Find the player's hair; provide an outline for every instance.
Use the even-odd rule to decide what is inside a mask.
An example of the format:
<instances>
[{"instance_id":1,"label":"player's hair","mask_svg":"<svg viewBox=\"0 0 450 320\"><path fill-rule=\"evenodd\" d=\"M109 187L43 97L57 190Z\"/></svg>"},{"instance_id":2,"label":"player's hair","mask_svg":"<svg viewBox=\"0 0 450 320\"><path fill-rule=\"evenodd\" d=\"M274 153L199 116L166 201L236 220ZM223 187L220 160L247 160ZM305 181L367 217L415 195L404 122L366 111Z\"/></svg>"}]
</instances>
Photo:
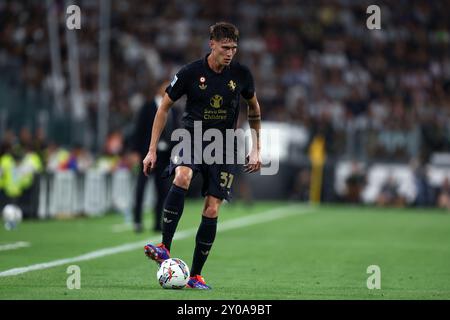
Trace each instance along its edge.
<instances>
[{"instance_id":1,"label":"player's hair","mask_svg":"<svg viewBox=\"0 0 450 320\"><path fill-rule=\"evenodd\" d=\"M224 22L218 22L210 27L210 39L213 40L219 41L225 39L229 39L233 41L238 42L239 38L239 31L236 26L230 23Z\"/></svg>"}]
</instances>

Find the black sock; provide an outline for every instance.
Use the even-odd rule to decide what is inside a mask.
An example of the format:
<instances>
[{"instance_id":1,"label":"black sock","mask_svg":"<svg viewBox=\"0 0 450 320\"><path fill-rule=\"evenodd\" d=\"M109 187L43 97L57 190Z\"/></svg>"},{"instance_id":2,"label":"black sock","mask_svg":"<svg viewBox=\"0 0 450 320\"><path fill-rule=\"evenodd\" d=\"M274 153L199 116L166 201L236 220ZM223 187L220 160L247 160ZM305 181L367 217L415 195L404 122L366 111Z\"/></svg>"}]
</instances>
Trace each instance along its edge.
<instances>
[{"instance_id":1,"label":"black sock","mask_svg":"<svg viewBox=\"0 0 450 320\"><path fill-rule=\"evenodd\" d=\"M163 212L162 231L162 242L166 248L170 251L171 243L179 221L181 217L184 207L184 201L187 190L177 186L173 184L170 189L165 201L164 206Z\"/></svg>"},{"instance_id":2,"label":"black sock","mask_svg":"<svg viewBox=\"0 0 450 320\"><path fill-rule=\"evenodd\" d=\"M217 225L217 218L209 218L202 215L202 220L197 233L196 238L196 246L194 252L193 261L190 276L200 275L204 264L205 264L216 235Z\"/></svg>"}]
</instances>

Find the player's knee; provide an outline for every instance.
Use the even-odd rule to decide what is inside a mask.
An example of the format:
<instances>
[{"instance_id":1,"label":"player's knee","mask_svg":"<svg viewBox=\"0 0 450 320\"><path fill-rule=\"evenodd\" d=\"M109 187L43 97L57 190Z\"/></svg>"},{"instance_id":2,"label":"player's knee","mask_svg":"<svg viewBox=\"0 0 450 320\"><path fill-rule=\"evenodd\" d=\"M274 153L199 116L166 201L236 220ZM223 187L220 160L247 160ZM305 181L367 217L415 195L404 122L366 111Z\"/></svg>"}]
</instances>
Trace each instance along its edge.
<instances>
[{"instance_id":1,"label":"player's knee","mask_svg":"<svg viewBox=\"0 0 450 320\"><path fill-rule=\"evenodd\" d=\"M188 189L191 181L191 175L187 173L177 173L174 180L174 184L181 188Z\"/></svg>"},{"instance_id":2,"label":"player's knee","mask_svg":"<svg viewBox=\"0 0 450 320\"><path fill-rule=\"evenodd\" d=\"M214 218L218 217L218 210L219 208L215 206L207 206L205 210L204 211L203 215L209 218Z\"/></svg>"}]
</instances>

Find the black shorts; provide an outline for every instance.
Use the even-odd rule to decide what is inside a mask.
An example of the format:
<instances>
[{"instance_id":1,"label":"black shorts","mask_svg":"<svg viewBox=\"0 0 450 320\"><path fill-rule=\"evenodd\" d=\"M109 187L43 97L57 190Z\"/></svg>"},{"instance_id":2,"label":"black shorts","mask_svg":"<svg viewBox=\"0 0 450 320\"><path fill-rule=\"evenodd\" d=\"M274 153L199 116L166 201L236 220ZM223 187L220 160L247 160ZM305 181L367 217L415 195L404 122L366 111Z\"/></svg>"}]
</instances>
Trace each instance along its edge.
<instances>
[{"instance_id":1,"label":"black shorts","mask_svg":"<svg viewBox=\"0 0 450 320\"><path fill-rule=\"evenodd\" d=\"M233 164L176 164L171 161L167 167L164 176L168 177L174 174L177 166L185 166L192 169L194 178L199 172L203 178L202 193L203 197L209 195L224 200L230 201L232 197L233 182L237 165Z\"/></svg>"},{"instance_id":2,"label":"black shorts","mask_svg":"<svg viewBox=\"0 0 450 320\"><path fill-rule=\"evenodd\" d=\"M181 166L185 166L191 168L193 171L193 177L200 173L203 177L202 194L204 196L210 195L220 199L230 201L232 197L233 182L238 168L238 164L217 163L209 164L203 162L197 165L194 161L194 155L195 151L193 151L189 163L184 163L180 161L176 163L171 159L162 176L166 178L172 176L175 172L176 167Z\"/></svg>"}]
</instances>

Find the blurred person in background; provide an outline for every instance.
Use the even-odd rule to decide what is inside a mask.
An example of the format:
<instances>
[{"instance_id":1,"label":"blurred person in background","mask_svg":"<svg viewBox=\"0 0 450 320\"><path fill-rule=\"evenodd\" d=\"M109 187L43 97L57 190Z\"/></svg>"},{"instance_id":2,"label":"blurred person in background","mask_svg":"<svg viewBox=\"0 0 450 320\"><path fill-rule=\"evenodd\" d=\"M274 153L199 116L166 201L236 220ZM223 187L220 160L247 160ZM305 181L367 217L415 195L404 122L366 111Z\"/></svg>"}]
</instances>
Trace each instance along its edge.
<instances>
[{"instance_id":1,"label":"blurred person in background","mask_svg":"<svg viewBox=\"0 0 450 320\"><path fill-rule=\"evenodd\" d=\"M243 168L239 166L236 171L234 178L234 182L237 198L243 201L245 205L249 206L253 205L254 198L250 182L248 177L245 173ZM246 115L242 111L239 117L236 128L243 128L245 120ZM245 145L245 137L238 136L236 141L237 145ZM232 201L231 204L232 205L236 204L236 201Z\"/></svg>"},{"instance_id":2,"label":"blurred person in background","mask_svg":"<svg viewBox=\"0 0 450 320\"><path fill-rule=\"evenodd\" d=\"M420 207L433 205L435 198L434 190L430 184L427 177L426 171L426 167L418 160L414 159L412 162L412 169L414 176L414 182L417 190L417 194L414 200L414 205Z\"/></svg>"},{"instance_id":3,"label":"blurred person in background","mask_svg":"<svg viewBox=\"0 0 450 320\"><path fill-rule=\"evenodd\" d=\"M2 146L2 151L0 155L0 202L1 207L7 204L13 204L17 205L23 210L25 218L31 218L36 216L38 200L38 186L39 182L38 177L43 171L43 165L41 160L37 153L32 149L31 141L27 139L28 135L24 134L19 140L23 144L11 144L12 139L5 140Z\"/></svg>"},{"instance_id":4,"label":"blurred person in background","mask_svg":"<svg viewBox=\"0 0 450 320\"><path fill-rule=\"evenodd\" d=\"M33 149L37 152L43 163L45 162L46 152L47 146L48 146L46 138L46 134L44 128L40 127L36 129L35 134L33 138Z\"/></svg>"},{"instance_id":5,"label":"blurred person in background","mask_svg":"<svg viewBox=\"0 0 450 320\"><path fill-rule=\"evenodd\" d=\"M70 153L67 149L60 146L53 142L50 142L47 148L45 153L46 165L46 170L50 173L55 173L59 171L67 170L67 165L69 161L70 157Z\"/></svg>"},{"instance_id":6,"label":"blurred person in background","mask_svg":"<svg viewBox=\"0 0 450 320\"><path fill-rule=\"evenodd\" d=\"M72 170L76 172L85 172L91 167L94 162L94 161L91 155L82 145L78 144L74 146L74 147L70 152L69 158L68 158L66 167L68 168L66 169Z\"/></svg>"},{"instance_id":7,"label":"blurred person in background","mask_svg":"<svg viewBox=\"0 0 450 320\"><path fill-rule=\"evenodd\" d=\"M3 139L0 148L0 209L2 209L6 204L10 203L12 198L18 193L15 186L10 184L14 176L13 172L15 165L15 158L12 152L12 144L14 140L14 135L10 131Z\"/></svg>"},{"instance_id":8,"label":"blurred person in background","mask_svg":"<svg viewBox=\"0 0 450 320\"><path fill-rule=\"evenodd\" d=\"M21 139L21 160L16 165L20 177L19 180L21 192L21 196L18 200L18 206L23 210L24 217L33 218L37 217L39 198L39 187L40 177L44 169L44 165L33 143L30 132L29 136L25 134L30 139Z\"/></svg>"},{"instance_id":9,"label":"blurred person in background","mask_svg":"<svg viewBox=\"0 0 450 320\"><path fill-rule=\"evenodd\" d=\"M149 98L142 106L137 116L133 137L133 153L134 163L139 162L141 165L141 170L139 170L136 184L133 211L134 231L138 233L143 231L143 205L145 189L148 179L143 172L142 162L146 155L150 144L153 124L157 111L169 82L165 81L158 86L157 91L153 98ZM167 179L161 178L166 165L169 161L172 147L171 134L176 125L177 120L176 109L172 108L169 113L165 129L162 133L157 148L157 152L158 162L153 173L153 177L156 193L156 201L153 209L154 217L153 230L158 232L162 231L162 220L164 199L170 187Z\"/></svg>"},{"instance_id":10,"label":"blurred person in background","mask_svg":"<svg viewBox=\"0 0 450 320\"><path fill-rule=\"evenodd\" d=\"M401 207L405 206L406 201L404 197L399 193L399 186L397 182L394 177L390 174L386 180L381 187L380 193L378 195L376 200L376 204L383 207L386 206L390 206Z\"/></svg>"},{"instance_id":11,"label":"blurred person in background","mask_svg":"<svg viewBox=\"0 0 450 320\"><path fill-rule=\"evenodd\" d=\"M97 160L96 167L102 172L106 173L110 173L114 172L117 168L121 167L124 163L122 160L124 149L124 138L122 133L118 130L113 130L107 137L105 143L103 152Z\"/></svg>"},{"instance_id":12,"label":"blurred person in background","mask_svg":"<svg viewBox=\"0 0 450 320\"><path fill-rule=\"evenodd\" d=\"M448 177L446 177L442 184L439 188L438 190L437 203L437 207L445 209L450 210L450 181Z\"/></svg>"},{"instance_id":13,"label":"blurred person in background","mask_svg":"<svg viewBox=\"0 0 450 320\"><path fill-rule=\"evenodd\" d=\"M311 171L309 167L299 169L297 173L293 175L294 179L292 187L292 192L290 196L290 199L304 202L308 202L310 198Z\"/></svg>"},{"instance_id":14,"label":"blurred person in background","mask_svg":"<svg viewBox=\"0 0 450 320\"><path fill-rule=\"evenodd\" d=\"M344 201L351 203L361 203L361 195L364 188L366 184L366 175L363 169L361 164L353 160L351 166L351 171L345 182L346 186L344 197Z\"/></svg>"}]
</instances>

